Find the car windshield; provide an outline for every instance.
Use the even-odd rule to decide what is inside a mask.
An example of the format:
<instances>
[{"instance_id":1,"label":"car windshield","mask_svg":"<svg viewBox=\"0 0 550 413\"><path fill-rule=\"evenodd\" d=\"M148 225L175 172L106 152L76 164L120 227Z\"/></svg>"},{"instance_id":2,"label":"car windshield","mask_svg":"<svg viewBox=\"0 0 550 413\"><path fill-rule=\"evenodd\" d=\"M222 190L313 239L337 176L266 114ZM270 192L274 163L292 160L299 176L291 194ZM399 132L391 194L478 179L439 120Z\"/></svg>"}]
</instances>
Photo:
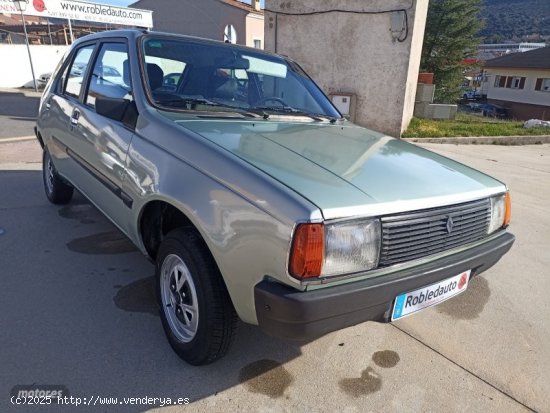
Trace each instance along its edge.
<instances>
[{"instance_id":1,"label":"car windshield","mask_svg":"<svg viewBox=\"0 0 550 413\"><path fill-rule=\"evenodd\" d=\"M307 116L314 120L331 119L340 119L341 115L313 81L294 63L279 57L245 48L222 44L216 44L190 39L179 39L151 36L146 36L143 42L143 54L146 84L155 103L166 108L180 110L238 112L246 114L262 115L266 118L273 115L288 116Z\"/></svg>"}]
</instances>

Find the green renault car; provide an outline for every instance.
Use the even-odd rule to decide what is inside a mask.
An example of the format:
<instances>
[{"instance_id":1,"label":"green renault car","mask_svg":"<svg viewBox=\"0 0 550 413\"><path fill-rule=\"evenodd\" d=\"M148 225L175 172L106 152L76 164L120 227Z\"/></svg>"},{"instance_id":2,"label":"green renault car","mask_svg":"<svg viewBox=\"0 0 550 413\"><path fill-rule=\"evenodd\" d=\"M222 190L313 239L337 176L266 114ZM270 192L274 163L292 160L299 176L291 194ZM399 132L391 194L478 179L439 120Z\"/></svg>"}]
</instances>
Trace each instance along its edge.
<instances>
[{"instance_id":1,"label":"green renault car","mask_svg":"<svg viewBox=\"0 0 550 413\"><path fill-rule=\"evenodd\" d=\"M47 198L55 204L69 203L76 187L156 265L156 290L162 323L170 344L179 356L194 366L211 362L227 353L236 329L237 317L276 337L308 341L329 332L366 321L391 322L441 302L466 290L470 279L491 267L511 248L515 237L506 231L512 213L507 185L469 167L410 144L347 122L309 76L293 60L258 50L204 39L127 29L90 35L76 41L50 78L41 101L36 133L43 148L43 178Z\"/></svg>"}]
</instances>

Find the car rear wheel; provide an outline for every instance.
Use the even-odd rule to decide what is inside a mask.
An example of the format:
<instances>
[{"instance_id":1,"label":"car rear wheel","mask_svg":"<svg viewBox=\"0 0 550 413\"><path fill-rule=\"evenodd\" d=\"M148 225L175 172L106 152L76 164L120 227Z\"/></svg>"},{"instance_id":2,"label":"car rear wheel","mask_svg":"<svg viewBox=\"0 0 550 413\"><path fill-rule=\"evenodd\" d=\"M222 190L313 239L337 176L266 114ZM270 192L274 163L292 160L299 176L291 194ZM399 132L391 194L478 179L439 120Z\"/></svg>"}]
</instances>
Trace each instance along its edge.
<instances>
[{"instance_id":1,"label":"car rear wheel","mask_svg":"<svg viewBox=\"0 0 550 413\"><path fill-rule=\"evenodd\" d=\"M45 149L43 152L43 165L42 169L43 173L43 181L46 195L49 201L55 204L66 204L71 201L74 191L73 187L64 181L57 172L50 156L49 152Z\"/></svg>"},{"instance_id":2,"label":"car rear wheel","mask_svg":"<svg viewBox=\"0 0 550 413\"><path fill-rule=\"evenodd\" d=\"M157 297L159 302L162 324L170 345L181 358L192 365L201 365L210 363L222 357L229 349L236 329L237 317L222 277L206 246L196 231L177 229L168 234L161 244L157 256L156 265Z\"/></svg>"}]
</instances>

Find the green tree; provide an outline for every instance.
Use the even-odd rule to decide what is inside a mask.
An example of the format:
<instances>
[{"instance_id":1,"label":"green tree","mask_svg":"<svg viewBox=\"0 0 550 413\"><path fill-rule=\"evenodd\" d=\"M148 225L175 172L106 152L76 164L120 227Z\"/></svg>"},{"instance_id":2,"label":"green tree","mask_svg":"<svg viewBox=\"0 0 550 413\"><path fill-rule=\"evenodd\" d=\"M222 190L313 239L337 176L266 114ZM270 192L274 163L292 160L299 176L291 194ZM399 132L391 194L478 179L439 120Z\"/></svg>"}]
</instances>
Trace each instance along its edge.
<instances>
[{"instance_id":1,"label":"green tree","mask_svg":"<svg viewBox=\"0 0 550 413\"><path fill-rule=\"evenodd\" d=\"M472 57L476 54L479 41L477 35L484 25L479 17L481 5L481 0L430 0L421 61L421 70L434 73L434 81L436 85L435 102L442 103L454 102L460 94L460 86L462 82L465 70L470 69L462 63L465 58Z\"/></svg>"}]
</instances>

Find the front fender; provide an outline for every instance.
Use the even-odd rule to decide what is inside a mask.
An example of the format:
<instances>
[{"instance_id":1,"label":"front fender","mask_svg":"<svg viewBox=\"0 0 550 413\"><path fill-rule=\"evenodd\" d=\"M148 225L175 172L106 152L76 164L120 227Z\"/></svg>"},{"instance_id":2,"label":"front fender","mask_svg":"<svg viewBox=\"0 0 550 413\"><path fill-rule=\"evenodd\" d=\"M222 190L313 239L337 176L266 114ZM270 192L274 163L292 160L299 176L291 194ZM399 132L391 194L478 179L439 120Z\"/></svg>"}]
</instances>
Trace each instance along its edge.
<instances>
[{"instance_id":1,"label":"front fender","mask_svg":"<svg viewBox=\"0 0 550 413\"><path fill-rule=\"evenodd\" d=\"M289 282L287 271L287 256L295 218L289 217L282 219L257 206L244 196L236 192L220 181L142 138L135 137L128 153L124 191L135 200L132 210L134 214L129 236L142 251L146 252L140 232L140 220L143 209L150 201L163 201L178 209L197 229L203 238L219 268L239 317L245 322L257 324L256 313L254 305L254 286L268 275L285 283Z\"/></svg>"}]
</instances>

